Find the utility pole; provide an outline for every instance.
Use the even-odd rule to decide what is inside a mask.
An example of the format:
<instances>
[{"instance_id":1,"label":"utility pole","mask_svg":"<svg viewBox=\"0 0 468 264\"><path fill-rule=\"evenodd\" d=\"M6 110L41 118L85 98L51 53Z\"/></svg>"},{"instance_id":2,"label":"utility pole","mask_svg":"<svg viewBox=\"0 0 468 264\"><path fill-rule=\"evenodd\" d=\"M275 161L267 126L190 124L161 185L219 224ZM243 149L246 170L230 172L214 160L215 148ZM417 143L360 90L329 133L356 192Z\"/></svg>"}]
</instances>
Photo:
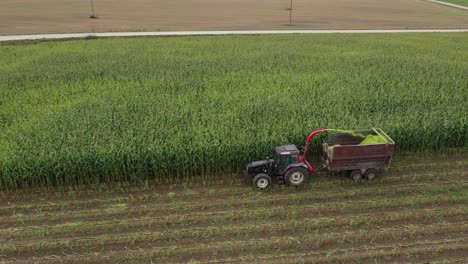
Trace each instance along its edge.
<instances>
[{"instance_id":1,"label":"utility pole","mask_svg":"<svg viewBox=\"0 0 468 264\"><path fill-rule=\"evenodd\" d=\"M290 6L289 11L290 9L289 25L292 25L292 16L293 4L293 0L290 0Z\"/></svg>"},{"instance_id":2,"label":"utility pole","mask_svg":"<svg viewBox=\"0 0 468 264\"><path fill-rule=\"evenodd\" d=\"M92 14L90 17L91 18L93 19L98 17L95 16L94 10L94 7L93 0L91 0Z\"/></svg>"}]
</instances>

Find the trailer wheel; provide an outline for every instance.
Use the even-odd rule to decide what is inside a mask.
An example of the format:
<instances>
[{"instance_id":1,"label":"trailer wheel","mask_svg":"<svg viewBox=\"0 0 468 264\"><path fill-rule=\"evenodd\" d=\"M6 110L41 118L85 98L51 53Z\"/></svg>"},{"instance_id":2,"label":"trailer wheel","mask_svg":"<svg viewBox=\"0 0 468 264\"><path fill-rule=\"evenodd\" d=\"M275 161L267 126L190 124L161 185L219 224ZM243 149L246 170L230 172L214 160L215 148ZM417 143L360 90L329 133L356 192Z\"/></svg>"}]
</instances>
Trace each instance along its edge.
<instances>
[{"instance_id":1,"label":"trailer wheel","mask_svg":"<svg viewBox=\"0 0 468 264\"><path fill-rule=\"evenodd\" d=\"M285 175L285 182L289 185L296 187L300 186L306 183L308 180L309 173L308 172L305 168L300 167L296 167L289 170Z\"/></svg>"},{"instance_id":2,"label":"trailer wheel","mask_svg":"<svg viewBox=\"0 0 468 264\"><path fill-rule=\"evenodd\" d=\"M350 173L350 177L355 181L357 181L361 180L363 176L360 170L355 170Z\"/></svg>"},{"instance_id":3,"label":"trailer wheel","mask_svg":"<svg viewBox=\"0 0 468 264\"><path fill-rule=\"evenodd\" d=\"M264 189L268 188L271 184L272 181L270 176L264 173L259 173L261 174L257 174L253 179L253 186L259 189Z\"/></svg>"},{"instance_id":4,"label":"trailer wheel","mask_svg":"<svg viewBox=\"0 0 468 264\"><path fill-rule=\"evenodd\" d=\"M372 180L377 177L377 170L375 169L368 169L365 174L365 176L368 180Z\"/></svg>"}]
</instances>

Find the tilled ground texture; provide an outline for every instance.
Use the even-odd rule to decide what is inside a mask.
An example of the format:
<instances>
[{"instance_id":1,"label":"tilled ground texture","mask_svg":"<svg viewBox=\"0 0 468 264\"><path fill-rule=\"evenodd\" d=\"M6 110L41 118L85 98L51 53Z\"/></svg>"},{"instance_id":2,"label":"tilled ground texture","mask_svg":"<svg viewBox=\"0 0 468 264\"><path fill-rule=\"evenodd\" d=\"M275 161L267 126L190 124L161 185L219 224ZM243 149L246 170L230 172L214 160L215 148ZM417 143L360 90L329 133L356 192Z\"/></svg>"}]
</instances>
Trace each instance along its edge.
<instances>
[{"instance_id":1,"label":"tilled ground texture","mask_svg":"<svg viewBox=\"0 0 468 264\"><path fill-rule=\"evenodd\" d=\"M179 0L175 1L159 0L104 0L94 1L94 11L98 19L89 19L92 13L91 1L61 0L1 0L0 5L0 35L84 32L149 31L217 30L288 29L391 29L468 28L468 13L464 10L438 4L423 0L336 0L332 1L322 0L293 0L291 25L289 8L291 4L291 0L232 0L228 1L210 0ZM459 2L465 0L451 0Z\"/></svg>"},{"instance_id":2,"label":"tilled ground texture","mask_svg":"<svg viewBox=\"0 0 468 264\"><path fill-rule=\"evenodd\" d=\"M50 262L91 263L118 262L148 262L163 263L196 262L231 263L235 262L284 263L296 262L315 263L417 262L440 261L447 263L467 263L468 208L467 203L468 169L468 153L458 151L451 154L424 155L404 154L397 156L391 169L382 173L377 180L356 182L337 174L323 173L314 175L308 185L300 189L276 185L268 191L256 191L238 175L226 175L182 178L165 182L149 182L144 185L123 184L108 186L75 187L71 190L29 190L1 193L0 220L0 262L25 262L46 263Z\"/></svg>"}]
</instances>

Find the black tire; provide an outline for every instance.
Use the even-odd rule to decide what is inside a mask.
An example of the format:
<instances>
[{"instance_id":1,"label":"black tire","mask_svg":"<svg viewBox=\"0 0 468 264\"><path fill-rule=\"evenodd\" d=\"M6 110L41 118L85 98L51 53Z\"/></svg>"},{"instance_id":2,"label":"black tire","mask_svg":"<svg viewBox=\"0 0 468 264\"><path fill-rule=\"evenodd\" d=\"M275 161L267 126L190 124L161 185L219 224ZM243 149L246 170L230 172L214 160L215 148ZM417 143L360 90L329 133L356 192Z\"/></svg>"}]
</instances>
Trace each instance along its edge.
<instances>
[{"instance_id":1,"label":"black tire","mask_svg":"<svg viewBox=\"0 0 468 264\"><path fill-rule=\"evenodd\" d=\"M355 181L357 181L361 180L363 176L360 170L355 170L350 173L350 177Z\"/></svg>"},{"instance_id":2,"label":"black tire","mask_svg":"<svg viewBox=\"0 0 468 264\"><path fill-rule=\"evenodd\" d=\"M377 170L375 169L368 169L365 173L365 178L369 180L372 180L376 178L377 176Z\"/></svg>"},{"instance_id":3,"label":"black tire","mask_svg":"<svg viewBox=\"0 0 468 264\"><path fill-rule=\"evenodd\" d=\"M253 179L253 184L255 188L262 189L266 189L271 186L272 181L270 176L264 173L259 173L261 174L257 174Z\"/></svg>"},{"instance_id":4,"label":"black tire","mask_svg":"<svg viewBox=\"0 0 468 264\"><path fill-rule=\"evenodd\" d=\"M306 168L300 167L296 167L291 169L285 174L285 182L289 185L296 187L300 186L308 182L309 173Z\"/></svg>"}]
</instances>

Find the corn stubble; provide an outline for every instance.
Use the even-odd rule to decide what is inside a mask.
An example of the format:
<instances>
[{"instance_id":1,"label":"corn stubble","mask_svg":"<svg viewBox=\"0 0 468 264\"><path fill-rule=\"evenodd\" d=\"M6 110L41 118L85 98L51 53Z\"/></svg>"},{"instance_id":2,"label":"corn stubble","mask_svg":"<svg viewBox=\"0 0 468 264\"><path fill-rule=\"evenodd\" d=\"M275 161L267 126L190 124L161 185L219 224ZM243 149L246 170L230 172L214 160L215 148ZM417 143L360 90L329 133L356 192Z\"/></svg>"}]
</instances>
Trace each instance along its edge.
<instances>
[{"instance_id":1,"label":"corn stubble","mask_svg":"<svg viewBox=\"0 0 468 264\"><path fill-rule=\"evenodd\" d=\"M466 145L468 124L466 107L468 83L467 34L393 34L385 35L244 36L116 39L84 41L48 42L33 45L1 45L0 53L0 188L7 189L30 186L58 186L127 180L145 180L149 178L180 177L191 175L208 175L221 172L238 172L247 161L268 156L274 146L287 143L302 145L305 138L311 131L324 127L352 129L380 127L396 141L398 150L433 150ZM316 152L323 137L313 144Z\"/></svg>"},{"instance_id":2,"label":"corn stubble","mask_svg":"<svg viewBox=\"0 0 468 264\"><path fill-rule=\"evenodd\" d=\"M310 263L353 262L405 262L466 263L466 235L468 231L467 212L466 151L437 159L444 168L427 166L434 163L429 154L397 156L392 168L382 177L372 181L353 182L336 175L315 174L314 182L298 189L277 185L265 192L248 192L245 185L232 185L229 179L220 175L208 187L196 177L189 178L184 184L171 185L151 184L151 190L135 188L138 184L102 191L97 186L83 187L72 192L32 192L28 190L10 191L4 199L5 206L0 207L0 255L3 261L89 263L116 262L150 262L161 263L200 262L255 262L264 263L297 261ZM456 167L445 167L455 162L461 162Z\"/></svg>"}]
</instances>

